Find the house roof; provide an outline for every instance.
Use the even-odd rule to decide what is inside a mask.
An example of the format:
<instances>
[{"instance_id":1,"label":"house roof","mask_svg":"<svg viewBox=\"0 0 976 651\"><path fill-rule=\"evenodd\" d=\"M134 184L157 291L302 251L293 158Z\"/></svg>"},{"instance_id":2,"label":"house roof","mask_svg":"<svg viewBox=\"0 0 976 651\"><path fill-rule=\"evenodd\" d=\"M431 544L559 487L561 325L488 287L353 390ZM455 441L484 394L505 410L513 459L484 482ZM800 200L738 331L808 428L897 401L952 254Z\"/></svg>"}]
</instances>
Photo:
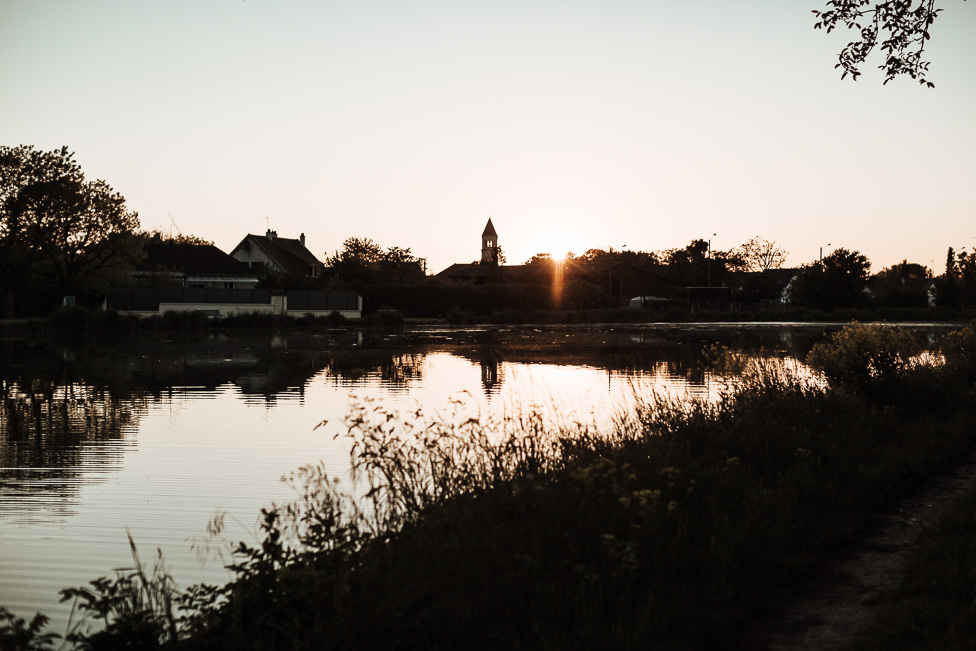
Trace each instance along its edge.
<instances>
[{"instance_id":1,"label":"house roof","mask_svg":"<svg viewBox=\"0 0 976 651\"><path fill-rule=\"evenodd\" d=\"M485 265L456 263L446 269L436 274L436 276L446 278L475 277L480 277L487 276L491 273L497 273L497 267L493 267Z\"/></svg>"},{"instance_id":2,"label":"house roof","mask_svg":"<svg viewBox=\"0 0 976 651\"><path fill-rule=\"evenodd\" d=\"M242 247L246 242L251 242L263 251L266 256L286 272L301 276L306 275L308 267L324 267L323 263L314 256L305 246L301 240L281 237L275 235L271 236L248 234L235 248L232 254Z\"/></svg>"},{"instance_id":3,"label":"house roof","mask_svg":"<svg viewBox=\"0 0 976 651\"><path fill-rule=\"evenodd\" d=\"M139 271L148 272L178 272L189 275L202 276L229 276L246 277L253 280L253 274L245 264L236 260L213 245L204 245L183 243L164 242L145 245L146 258L139 266Z\"/></svg>"},{"instance_id":4,"label":"house roof","mask_svg":"<svg viewBox=\"0 0 976 651\"><path fill-rule=\"evenodd\" d=\"M434 276L445 279L461 280L465 279L472 280L479 278L490 278L498 280L504 280L508 282L526 280L538 274L540 270L530 265L489 265L473 263L455 263Z\"/></svg>"}]
</instances>

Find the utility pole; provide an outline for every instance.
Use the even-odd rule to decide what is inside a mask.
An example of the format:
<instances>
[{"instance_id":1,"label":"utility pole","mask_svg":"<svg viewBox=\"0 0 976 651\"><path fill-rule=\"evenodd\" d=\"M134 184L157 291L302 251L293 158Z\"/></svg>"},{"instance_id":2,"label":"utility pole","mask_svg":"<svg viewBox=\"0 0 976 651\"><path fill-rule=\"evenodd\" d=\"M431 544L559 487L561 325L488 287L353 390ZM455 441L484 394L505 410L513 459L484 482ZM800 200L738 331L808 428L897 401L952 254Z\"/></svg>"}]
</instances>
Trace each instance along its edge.
<instances>
[{"instance_id":1,"label":"utility pole","mask_svg":"<svg viewBox=\"0 0 976 651\"><path fill-rule=\"evenodd\" d=\"M710 288L711 286L711 237L708 241L707 254L707 287ZM717 236L714 232L712 237Z\"/></svg>"}]
</instances>

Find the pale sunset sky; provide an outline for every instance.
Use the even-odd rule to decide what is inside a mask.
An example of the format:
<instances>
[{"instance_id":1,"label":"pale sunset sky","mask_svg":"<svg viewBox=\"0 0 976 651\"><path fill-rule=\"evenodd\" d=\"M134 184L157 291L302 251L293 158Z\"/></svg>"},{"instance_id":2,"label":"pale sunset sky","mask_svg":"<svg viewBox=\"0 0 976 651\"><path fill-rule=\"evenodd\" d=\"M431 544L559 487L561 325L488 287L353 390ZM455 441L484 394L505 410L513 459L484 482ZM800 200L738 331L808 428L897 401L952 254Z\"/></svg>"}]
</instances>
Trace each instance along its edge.
<instances>
[{"instance_id":1,"label":"pale sunset sky","mask_svg":"<svg viewBox=\"0 0 976 651\"><path fill-rule=\"evenodd\" d=\"M947 248L976 248L976 3L946 0L927 47L933 90L906 78L884 85L877 52L856 82L841 79L835 55L854 35L813 30L813 9L823 9L822 0L761 0L677 2L658 0L356 0L0 0L0 145L69 146L89 179L105 179L139 214L143 228L197 234L229 252L247 233L263 234L268 225L284 237L305 233L309 249L321 259L352 235L410 249L435 271L480 257L480 234L490 216L509 263L521 263L537 252L580 254L590 248L661 250L711 238L714 250L730 249L757 235L780 243L796 267L840 245L866 254L874 272L905 259L943 271Z\"/></svg>"}]
</instances>

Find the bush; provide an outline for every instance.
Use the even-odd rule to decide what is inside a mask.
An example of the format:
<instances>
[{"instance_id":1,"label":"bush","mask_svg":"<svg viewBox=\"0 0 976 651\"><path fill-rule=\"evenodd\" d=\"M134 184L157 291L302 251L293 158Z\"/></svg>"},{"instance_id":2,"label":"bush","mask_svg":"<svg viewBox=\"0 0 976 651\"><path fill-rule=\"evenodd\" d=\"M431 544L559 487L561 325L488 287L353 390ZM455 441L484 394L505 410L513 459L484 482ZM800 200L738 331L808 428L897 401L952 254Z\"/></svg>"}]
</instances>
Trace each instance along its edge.
<instances>
[{"instance_id":1,"label":"bush","mask_svg":"<svg viewBox=\"0 0 976 651\"><path fill-rule=\"evenodd\" d=\"M967 381L971 381L976 375L976 327L970 325L965 328L944 334L939 340L939 348L944 358L948 373L958 373Z\"/></svg>"},{"instance_id":2,"label":"bush","mask_svg":"<svg viewBox=\"0 0 976 651\"><path fill-rule=\"evenodd\" d=\"M322 319L327 326L333 327L348 325L348 319L337 311L332 311Z\"/></svg>"},{"instance_id":3,"label":"bush","mask_svg":"<svg viewBox=\"0 0 976 651\"><path fill-rule=\"evenodd\" d=\"M832 384L863 388L875 380L884 381L892 379L903 373L912 357L919 352L919 345L910 333L898 327L853 323L840 330L829 335L828 340L814 345L805 361L814 369L823 373Z\"/></svg>"}]
</instances>

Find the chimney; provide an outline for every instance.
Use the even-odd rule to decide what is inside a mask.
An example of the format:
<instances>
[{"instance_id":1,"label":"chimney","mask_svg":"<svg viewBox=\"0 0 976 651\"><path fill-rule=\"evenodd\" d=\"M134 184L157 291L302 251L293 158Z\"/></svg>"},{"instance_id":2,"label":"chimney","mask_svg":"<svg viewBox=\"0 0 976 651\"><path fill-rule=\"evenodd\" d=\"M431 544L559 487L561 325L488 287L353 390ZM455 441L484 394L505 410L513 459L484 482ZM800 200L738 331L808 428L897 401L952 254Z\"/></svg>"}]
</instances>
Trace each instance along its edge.
<instances>
[{"instance_id":1,"label":"chimney","mask_svg":"<svg viewBox=\"0 0 976 651\"><path fill-rule=\"evenodd\" d=\"M305 246L305 234L301 232L299 240L302 246Z\"/></svg>"},{"instance_id":2,"label":"chimney","mask_svg":"<svg viewBox=\"0 0 976 651\"><path fill-rule=\"evenodd\" d=\"M274 231L270 229L268 229L266 233L266 237L271 241L273 241L277 235L276 231Z\"/></svg>"}]
</instances>

